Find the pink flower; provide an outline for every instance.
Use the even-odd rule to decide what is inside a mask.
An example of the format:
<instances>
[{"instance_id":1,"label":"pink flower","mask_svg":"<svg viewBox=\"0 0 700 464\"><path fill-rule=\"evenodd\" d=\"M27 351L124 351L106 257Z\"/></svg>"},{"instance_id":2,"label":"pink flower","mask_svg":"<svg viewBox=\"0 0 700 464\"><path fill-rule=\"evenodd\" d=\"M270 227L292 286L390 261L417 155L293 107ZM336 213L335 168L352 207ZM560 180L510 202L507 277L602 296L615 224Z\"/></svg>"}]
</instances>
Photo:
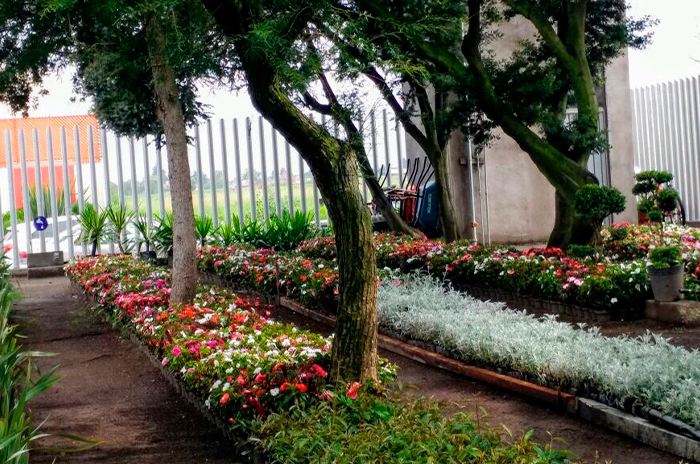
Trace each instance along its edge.
<instances>
[{"instance_id":1,"label":"pink flower","mask_svg":"<svg viewBox=\"0 0 700 464\"><path fill-rule=\"evenodd\" d=\"M324 378L327 376L327 372L320 366L316 364L314 364L311 369L316 372L319 376Z\"/></svg>"},{"instance_id":2,"label":"pink flower","mask_svg":"<svg viewBox=\"0 0 700 464\"><path fill-rule=\"evenodd\" d=\"M179 357L181 353L181 349L177 346L175 346L172 352L174 357Z\"/></svg>"},{"instance_id":3,"label":"pink flower","mask_svg":"<svg viewBox=\"0 0 700 464\"><path fill-rule=\"evenodd\" d=\"M166 366L167 365L169 361L167 357L165 358L163 358L162 362L162 366Z\"/></svg>"},{"instance_id":4,"label":"pink flower","mask_svg":"<svg viewBox=\"0 0 700 464\"><path fill-rule=\"evenodd\" d=\"M512 275L511 276L515 274L515 271L512 269L510 269L507 271L508 275Z\"/></svg>"},{"instance_id":5,"label":"pink flower","mask_svg":"<svg viewBox=\"0 0 700 464\"><path fill-rule=\"evenodd\" d=\"M355 400L356 399L358 395L358 391L361 386L361 382L354 382L348 386L348 389L346 394L348 398Z\"/></svg>"}]
</instances>

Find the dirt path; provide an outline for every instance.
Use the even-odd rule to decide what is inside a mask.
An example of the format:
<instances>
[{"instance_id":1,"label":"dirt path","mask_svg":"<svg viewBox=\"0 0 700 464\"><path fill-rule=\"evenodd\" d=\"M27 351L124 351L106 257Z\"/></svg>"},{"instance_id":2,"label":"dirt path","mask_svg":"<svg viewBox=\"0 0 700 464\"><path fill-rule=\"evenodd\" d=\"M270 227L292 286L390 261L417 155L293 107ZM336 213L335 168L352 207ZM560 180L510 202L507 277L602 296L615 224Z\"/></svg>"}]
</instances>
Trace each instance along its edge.
<instances>
[{"instance_id":1,"label":"dirt path","mask_svg":"<svg viewBox=\"0 0 700 464\"><path fill-rule=\"evenodd\" d=\"M103 444L87 452L57 457L55 463L124 463L155 464L236 463L235 453L208 421L182 398L132 342L120 338L119 333L96 319L71 292L67 278L29 280L21 279L16 282L25 297L16 305L16 320L24 326L22 331L28 338L22 342L27 349L55 352L57 356L41 362L44 367L60 364L59 374L65 377L50 390L32 402L32 419L37 424L46 419L42 432L51 434L72 433L86 438L104 440ZM34 463L53 463L54 456L35 452L30 460ZM54 440L43 440L40 444L46 446L57 444Z\"/></svg>"},{"instance_id":2,"label":"dirt path","mask_svg":"<svg viewBox=\"0 0 700 464\"><path fill-rule=\"evenodd\" d=\"M60 353L42 365L61 364L60 374L66 376L58 385L33 403L33 416L36 423L49 416L43 430L48 433L74 433L89 438L104 440L104 444L88 452L58 458L57 463L164 463L173 464L237 462L233 451L207 421L185 402L131 342L121 339L116 331L96 320L71 292L67 278L17 281L26 296L18 305L16 313L25 326L26 348ZM563 415L533 401L385 352L384 356L400 366L400 378L408 394L464 404L466 409L487 417L480 419L495 427L505 424L516 436L534 428L536 440L547 442L552 436L565 440L563 446L575 452L584 462L593 463L597 455L602 463L609 459L613 464L677 464L679 459L611 432ZM327 334L327 328L281 308L273 309L275 319ZM31 462L52 462L53 456L35 454Z\"/></svg>"}]
</instances>

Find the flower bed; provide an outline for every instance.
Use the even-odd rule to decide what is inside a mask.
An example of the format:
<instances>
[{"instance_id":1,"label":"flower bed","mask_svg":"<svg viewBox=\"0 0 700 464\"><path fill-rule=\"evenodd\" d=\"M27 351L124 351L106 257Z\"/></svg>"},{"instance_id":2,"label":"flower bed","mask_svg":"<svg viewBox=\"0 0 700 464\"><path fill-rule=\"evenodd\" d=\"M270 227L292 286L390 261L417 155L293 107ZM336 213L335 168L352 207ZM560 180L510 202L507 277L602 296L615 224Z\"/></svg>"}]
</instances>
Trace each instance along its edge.
<instances>
[{"instance_id":1,"label":"flower bed","mask_svg":"<svg viewBox=\"0 0 700 464\"><path fill-rule=\"evenodd\" d=\"M456 291L445 288L440 281L426 275L393 273L384 275L378 290L378 320L381 331L403 339L425 343L453 358L484 367L495 369L551 387L596 399L692 436L697 439L700 435L694 428L700 425L700 355L671 345L665 340L650 334L636 339L603 337L595 328L575 327L551 318L538 319L530 315L504 308L502 304L482 302ZM279 255L273 268L279 271L279 282L285 282L286 273L280 272L292 263L286 255ZM216 266L226 271L226 249L216 249ZM320 296L313 306L319 308L327 301ZM226 280L236 276L231 273L220 276ZM538 261L553 259L541 255ZM517 261L532 262L518 257Z\"/></svg>"},{"instance_id":2,"label":"flower bed","mask_svg":"<svg viewBox=\"0 0 700 464\"><path fill-rule=\"evenodd\" d=\"M169 274L166 270L156 269L142 261L120 256L108 256L72 262L66 268L68 275L82 286L85 292L95 297L103 308L117 321L131 330L161 358L163 363L192 389L200 393L208 407L215 409L232 424L245 423L257 417L264 417L287 404L297 401L312 401L324 395L331 341L315 334L269 320L258 308L259 304L244 300L223 289L203 287L191 305L169 305ZM393 369L385 363L381 370L386 380L391 374Z\"/></svg>"},{"instance_id":3,"label":"flower bed","mask_svg":"<svg viewBox=\"0 0 700 464\"><path fill-rule=\"evenodd\" d=\"M641 308L644 301L651 296L647 280L646 262L642 259L620 262L609 258L598 261L587 259L575 259L568 257L559 249L555 248L520 251L512 247L488 247L464 243L446 244L440 241L399 237L388 234L380 234L375 237L377 253L377 264L379 268L399 269L403 271L422 270L448 281L459 288L500 291L547 301L560 302L596 311L625 312ZM335 259L335 247L332 237L310 240L300 245L297 252L308 258Z\"/></svg>"},{"instance_id":4,"label":"flower bed","mask_svg":"<svg viewBox=\"0 0 700 464\"><path fill-rule=\"evenodd\" d=\"M263 306L239 298L227 290L202 286L196 299L189 305L170 305L169 275L166 271L127 257L107 256L71 262L66 268L67 273L111 318L140 339L160 359L163 366L204 402L215 418L222 419L234 430L251 437L253 446L264 451L270 462L337 463L341 464L393 457L392 462L402 463L431 462L449 456L456 462L467 456L483 456L482 462L510 462L567 463L571 455L565 451L552 449L551 444L541 447L530 441L531 434L512 444L503 440L500 432L484 429L468 416L460 415L447 419L438 407L421 404L407 405L398 400L384 397L377 387L395 377L394 367L382 360L379 372L380 383L372 387L356 383L338 386L327 382L330 339L269 320ZM244 275L245 282L257 282L261 289L269 289L269 280L258 278L258 267L278 266L270 261L271 253L255 253L255 267Z\"/></svg>"}]
</instances>

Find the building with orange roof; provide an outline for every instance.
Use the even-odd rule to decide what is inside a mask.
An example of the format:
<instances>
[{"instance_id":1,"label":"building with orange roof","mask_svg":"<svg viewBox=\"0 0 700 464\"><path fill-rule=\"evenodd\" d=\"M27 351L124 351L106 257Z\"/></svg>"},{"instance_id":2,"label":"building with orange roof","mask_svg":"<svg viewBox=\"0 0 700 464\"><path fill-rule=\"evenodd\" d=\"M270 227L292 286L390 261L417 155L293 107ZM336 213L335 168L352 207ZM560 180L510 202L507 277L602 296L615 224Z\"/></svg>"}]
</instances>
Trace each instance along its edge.
<instances>
[{"instance_id":1,"label":"building with orange roof","mask_svg":"<svg viewBox=\"0 0 700 464\"><path fill-rule=\"evenodd\" d=\"M75 182L75 164L79 157L81 164L88 163L91 147L97 164L101 159L101 149L97 119L92 115L78 115L74 116L26 118L0 119L0 169L8 167L11 158L11 170L13 176L15 207L23 208L23 202L21 160L23 155L26 161L28 188L36 188L36 158L38 154L40 164L42 189L48 188L50 180L48 159L49 135L51 138L51 146L54 163L54 178L57 192L61 192L64 188L62 168L63 164L62 138L65 137L65 142L72 201L76 199ZM10 144L11 156L7 152L8 136ZM21 139L24 141L24 154L22 150Z\"/></svg>"}]
</instances>

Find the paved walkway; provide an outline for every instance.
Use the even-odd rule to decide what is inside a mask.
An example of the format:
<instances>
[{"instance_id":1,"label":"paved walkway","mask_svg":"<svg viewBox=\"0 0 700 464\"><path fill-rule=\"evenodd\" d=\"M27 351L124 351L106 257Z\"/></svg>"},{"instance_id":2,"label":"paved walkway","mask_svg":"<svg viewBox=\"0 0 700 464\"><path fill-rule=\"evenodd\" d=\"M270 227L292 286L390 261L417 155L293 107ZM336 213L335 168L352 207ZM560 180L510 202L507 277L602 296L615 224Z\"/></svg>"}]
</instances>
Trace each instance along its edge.
<instances>
[{"instance_id":1,"label":"paved walkway","mask_svg":"<svg viewBox=\"0 0 700 464\"><path fill-rule=\"evenodd\" d=\"M122 339L116 331L96 319L77 297L72 295L68 278L31 280L21 279L16 282L26 297L17 304L16 313L18 320L25 324L23 331L28 337L23 343L27 349L56 352L58 356L42 361L42 366L62 365L59 372L65 378L44 395L37 398L32 405L33 420L38 423L48 417L43 429L47 433L73 433L87 438L104 440L103 444L88 452L58 457L56 463L135 463L144 464L235 463L235 453L205 419L180 397L160 373L130 341ZM481 420L495 427L505 424L516 436L534 428L536 440L544 443L557 436L586 463L609 460L614 464L677 464L679 459L614 433L561 414L533 401L388 353L381 353L400 366L399 376L408 394L432 396L438 400L463 403L466 409L480 415L487 413ZM274 309L275 318L326 334L328 329L282 309ZM33 454L32 463L53 462L53 456ZM55 443L44 440L43 445Z\"/></svg>"}]
</instances>

